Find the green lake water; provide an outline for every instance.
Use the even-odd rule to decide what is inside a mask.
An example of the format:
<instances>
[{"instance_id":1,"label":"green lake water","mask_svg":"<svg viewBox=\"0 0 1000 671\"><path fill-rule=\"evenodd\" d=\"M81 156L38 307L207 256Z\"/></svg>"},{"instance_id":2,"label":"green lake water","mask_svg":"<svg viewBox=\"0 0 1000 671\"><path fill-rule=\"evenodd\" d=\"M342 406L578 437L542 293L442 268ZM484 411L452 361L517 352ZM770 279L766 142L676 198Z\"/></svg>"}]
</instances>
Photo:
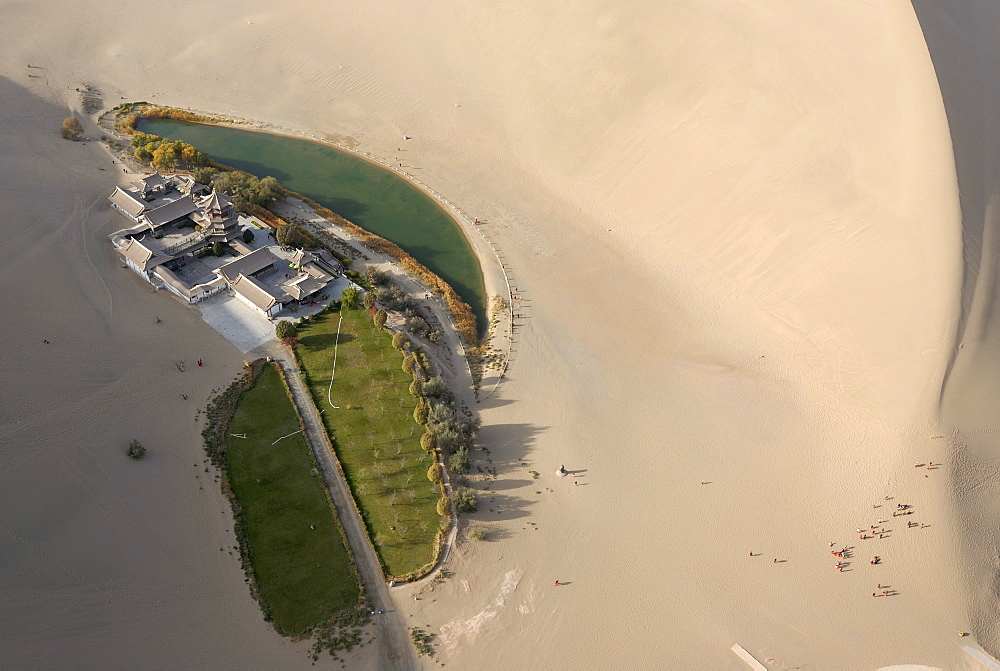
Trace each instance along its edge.
<instances>
[{"instance_id":1,"label":"green lake water","mask_svg":"<svg viewBox=\"0 0 1000 671\"><path fill-rule=\"evenodd\" d=\"M454 220L428 196L392 172L347 153L316 142L255 131L158 119L139 121L138 130L190 144L216 160L260 177L273 176L290 189L310 198L367 230L395 243L451 285L473 309L481 333L486 325L486 299L481 267L470 245Z\"/></svg>"}]
</instances>

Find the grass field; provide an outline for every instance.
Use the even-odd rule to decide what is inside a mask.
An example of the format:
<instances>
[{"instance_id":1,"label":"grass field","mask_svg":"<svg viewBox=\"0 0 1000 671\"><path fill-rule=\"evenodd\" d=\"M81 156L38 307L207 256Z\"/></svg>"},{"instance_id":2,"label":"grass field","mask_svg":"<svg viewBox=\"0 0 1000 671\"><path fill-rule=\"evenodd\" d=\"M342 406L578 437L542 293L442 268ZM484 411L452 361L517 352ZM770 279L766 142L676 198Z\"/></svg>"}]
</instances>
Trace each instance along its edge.
<instances>
[{"instance_id":1,"label":"grass field","mask_svg":"<svg viewBox=\"0 0 1000 671\"><path fill-rule=\"evenodd\" d=\"M375 328L364 309L344 310L338 350L335 379L330 389L339 313L327 313L300 329L297 351L307 372L310 388L324 421L386 573L392 576L403 576L433 560L434 541L440 520L435 507L441 491L425 477L433 457L420 447L419 438L424 429L414 421L412 414L418 400L408 392L412 376L401 369L402 355L392 347L390 332Z\"/></svg>"},{"instance_id":2,"label":"grass field","mask_svg":"<svg viewBox=\"0 0 1000 671\"><path fill-rule=\"evenodd\" d=\"M252 389L242 397L229 427L228 434L246 434L246 439L227 437L227 465L229 484L242 510L243 526L249 546L252 567L260 595L278 633L294 636L328 620L339 611L358 604L360 587L333 508L328 501L322 476L313 475L314 463L308 443L300 432L272 445L272 441L300 429L297 415L277 370L268 364Z\"/></svg>"}]
</instances>

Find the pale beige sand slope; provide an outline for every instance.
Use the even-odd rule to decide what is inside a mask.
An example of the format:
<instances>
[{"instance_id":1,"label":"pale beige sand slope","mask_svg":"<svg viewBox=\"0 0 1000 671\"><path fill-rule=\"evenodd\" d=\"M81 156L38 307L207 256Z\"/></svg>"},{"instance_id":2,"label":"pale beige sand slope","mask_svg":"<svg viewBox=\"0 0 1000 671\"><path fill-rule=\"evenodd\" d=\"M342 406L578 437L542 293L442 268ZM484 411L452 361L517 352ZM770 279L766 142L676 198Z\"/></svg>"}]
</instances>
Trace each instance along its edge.
<instances>
[{"instance_id":1,"label":"pale beige sand slope","mask_svg":"<svg viewBox=\"0 0 1000 671\"><path fill-rule=\"evenodd\" d=\"M953 140L962 209L966 274L963 284L963 322L958 345L942 399L943 418L953 433L956 471L952 481L960 504L960 521L969 541L966 573L974 597L970 605L977 631L995 653L1000 651L1000 603L997 593L1000 508L1000 479L997 410L1000 405L997 381L1000 377L1000 315L997 310L1000 203L1000 90L997 75L1000 58L1000 6L992 2L969 0L945 5L927 2L914 3L940 83Z\"/></svg>"},{"instance_id":2,"label":"pale beige sand slope","mask_svg":"<svg viewBox=\"0 0 1000 671\"><path fill-rule=\"evenodd\" d=\"M654 2L626 5L596 2L429 3L361 4L341 8L313 2L180 3L157 15L157 31L182 40L150 40L149 32L101 34L130 13L150 21L147 4L90 8L86 17L64 15L67 2L24 3L8 8L0 70L23 78L26 62L47 68L29 88L61 97L84 81L99 85L110 98L149 99L265 120L318 135L335 134L384 159L404 158L412 173L482 220L513 262L515 282L528 296L509 379L485 410L483 437L500 475L478 518L493 519L498 541L459 549L454 578L420 601L399 601L441 634L441 655L454 668L554 667L740 668L729 648L737 642L762 661L851 669L913 662L953 669L961 656L955 631L968 628L947 472L912 469L916 459L943 459L942 441L932 441L940 383L955 334L961 276L958 204L948 131L933 71L913 11L906 2ZM870 507L887 495L917 506L915 518L932 525L862 546L852 572L836 573L826 542L851 542L853 529L886 514ZM588 470L578 486L551 476L558 463ZM898 598L870 598L879 581L900 590ZM875 552L887 559L878 570L866 564Z\"/></svg>"}]
</instances>

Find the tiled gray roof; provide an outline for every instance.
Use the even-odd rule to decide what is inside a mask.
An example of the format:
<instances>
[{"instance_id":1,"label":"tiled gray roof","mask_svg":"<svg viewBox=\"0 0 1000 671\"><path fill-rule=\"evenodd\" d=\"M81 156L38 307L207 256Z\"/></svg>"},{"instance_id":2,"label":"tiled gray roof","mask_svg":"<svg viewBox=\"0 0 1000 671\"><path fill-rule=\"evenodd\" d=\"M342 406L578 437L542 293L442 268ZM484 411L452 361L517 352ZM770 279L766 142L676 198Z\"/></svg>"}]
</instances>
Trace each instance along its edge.
<instances>
[{"instance_id":1,"label":"tiled gray roof","mask_svg":"<svg viewBox=\"0 0 1000 671\"><path fill-rule=\"evenodd\" d=\"M109 201L134 217L137 217L145 211L149 204L139 199L138 194L116 187L114 193L109 197Z\"/></svg>"},{"instance_id":2,"label":"tiled gray roof","mask_svg":"<svg viewBox=\"0 0 1000 671\"><path fill-rule=\"evenodd\" d=\"M121 255L131 261L142 270L146 271L173 258L173 257L161 253L158 246L154 241L145 239L129 238L118 250Z\"/></svg>"},{"instance_id":3,"label":"tiled gray roof","mask_svg":"<svg viewBox=\"0 0 1000 671\"><path fill-rule=\"evenodd\" d=\"M142 217L148 224L154 228L191 214L196 211L197 207L189 195L151 210Z\"/></svg>"},{"instance_id":4,"label":"tiled gray roof","mask_svg":"<svg viewBox=\"0 0 1000 671\"><path fill-rule=\"evenodd\" d=\"M233 290L239 293L257 307L266 312L279 303L279 299L273 295L261 284L253 278L241 274L233 280L230 281L230 285Z\"/></svg>"},{"instance_id":5,"label":"tiled gray roof","mask_svg":"<svg viewBox=\"0 0 1000 671\"><path fill-rule=\"evenodd\" d=\"M277 260L267 247L263 247L243 256L242 256L222 266L216 271L231 282L235 280L239 274L250 276L266 268L272 264Z\"/></svg>"}]
</instances>

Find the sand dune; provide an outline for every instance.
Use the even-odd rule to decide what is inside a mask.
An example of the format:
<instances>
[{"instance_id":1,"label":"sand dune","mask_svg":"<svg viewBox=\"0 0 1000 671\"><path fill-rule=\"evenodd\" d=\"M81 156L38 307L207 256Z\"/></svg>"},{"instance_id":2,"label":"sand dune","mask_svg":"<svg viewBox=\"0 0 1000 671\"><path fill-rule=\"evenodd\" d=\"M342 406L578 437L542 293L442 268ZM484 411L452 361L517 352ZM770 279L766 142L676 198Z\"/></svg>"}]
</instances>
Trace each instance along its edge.
<instances>
[{"instance_id":1,"label":"sand dune","mask_svg":"<svg viewBox=\"0 0 1000 671\"><path fill-rule=\"evenodd\" d=\"M304 0L276 8L264 2L183 3L155 17L157 33L183 37L158 43L143 32L110 32L123 13L148 16L141 4L90 8L85 19L54 1L6 7L0 70L40 97L73 106L81 83L100 88L106 102L143 99L244 117L320 137L331 135L387 161L404 152L412 175L485 224L525 298L508 379L483 407L482 441L497 472L474 519L489 528L493 541L458 546L446 582L399 589L399 609L439 633L439 658L455 668L744 668L730 648L737 642L768 666L858 669L910 663L955 669L966 657L955 634L985 623L969 616L966 578L984 564L955 515L949 447L938 434L938 403L961 315L963 233L951 140L961 116L946 112L921 28L907 2L642 3L370 4L336 7ZM93 233L92 266L79 261L68 270L87 300L67 300L49 326L80 330L95 361L62 393L101 392L50 412L64 421L84 415L96 445L110 422L95 407L149 409L178 396L168 363L197 344L197 356L224 361L204 389L223 382L240 358L184 308L151 302L136 279L97 271L114 263ZM207 573L199 585L174 578L144 588L172 601L156 620L153 659L169 659L168 643L190 627L181 605L204 604L200 622L223 619L227 641L252 640L239 654L194 640L188 659L299 659L259 621L228 554L209 561L226 521L216 494L198 491L180 456L155 473L164 498L146 512L179 536L190 517L202 520L181 554ZM64 225L24 209L36 232L16 249L47 250L36 239L105 215L95 164L44 158L91 150L36 132L22 144L32 171L5 170L5 197L23 204L39 194L59 193ZM73 624L77 651L126 634L115 619L78 620L53 597L44 616L15 633L26 646ZM894 523L885 539L857 542L854 529L887 517L896 503L912 504L924 529ZM163 338L130 312L170 309L192 339ZM92 514L123 545L158 547L123 516ZM858 545L849 572L835 571L827 543ZM100 508L112 490L99 478L78 496ZM231 585L226 605L211 611L204 583ZM135 362L152 346L162 360L158 370L110 361ZM52 388L35 382L20 410L36 407ZM942 44L967 37L942 14ZM174 405L158 416L162 431L187 410ZM80 525L69 525L50 555L58 558ZM64 578L54 565L38 574L39 588ZM45 354L24 335L25 364ZM876 584L890 584L899 596L872 599ZM580 472L575 480L553 476L560 463ZM81 559L77 576L104 575ZM132 476L113 478L118 486L142 489ZM37 285L46 297L63 284L53 280ZM111 659L126 659L134 649L122 642ZM917 461L946 463L939 469L912 468ZM34 378L19 367L4 379ZM67 258L74 246L52 239ZM6 445L23 440L12 426Z\"/></svg>"}]
</instances>

